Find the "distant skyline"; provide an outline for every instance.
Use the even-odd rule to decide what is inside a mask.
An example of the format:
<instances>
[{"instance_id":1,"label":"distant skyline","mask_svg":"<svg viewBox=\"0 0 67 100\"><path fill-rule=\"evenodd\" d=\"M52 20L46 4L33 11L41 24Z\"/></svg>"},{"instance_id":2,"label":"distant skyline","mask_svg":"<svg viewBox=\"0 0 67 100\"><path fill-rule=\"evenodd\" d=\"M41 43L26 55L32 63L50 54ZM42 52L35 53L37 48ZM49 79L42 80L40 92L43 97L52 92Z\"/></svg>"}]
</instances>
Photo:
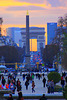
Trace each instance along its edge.
<instances>
[{"instance_id":1,"label":"distant skyline","mask_svg":"<svg viewBox=\"0 0 67 100\"><path fill-rule=\"evenodd\" d=\"M4 18L3 19L3 24L2 28L5 29L7 27L14 27L12 26L17 27L15 26L20 27L25 27L26 23L26 14L27 10L29 10L30 20L30 26L36 26L43 27L47 28L46 27L47 22L57 22L58 18L58 17L63 16L67 13L67 0L0 0L0 17Z\"/></svg>"}]
</instances>

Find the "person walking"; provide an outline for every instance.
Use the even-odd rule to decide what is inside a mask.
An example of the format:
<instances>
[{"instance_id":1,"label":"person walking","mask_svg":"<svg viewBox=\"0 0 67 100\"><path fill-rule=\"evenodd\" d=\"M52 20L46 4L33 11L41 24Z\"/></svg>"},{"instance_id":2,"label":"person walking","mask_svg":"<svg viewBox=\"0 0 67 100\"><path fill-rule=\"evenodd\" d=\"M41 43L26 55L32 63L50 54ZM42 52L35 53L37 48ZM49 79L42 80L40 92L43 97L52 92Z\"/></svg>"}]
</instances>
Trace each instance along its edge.
<instances>
[{"instance_id":1,"label":"person walking","mask_svg":"<svg viewBox=\"0 0 67 100\"><path fill-rule=\"evenodd\" d=\"M64 89L65 81L63 78L61 81L62 89Z\"/></svg>"},{"instance_id":2,"label":"person walking","mask_svg":"<svg viewBox=\"0 0 67 100\"><path fill-rule=\"evenodd\" d=\"M13 100L12 94L9 94L9 96L7 100Z\"/></svg>"},{"instance_id":3,"label":"person walking","mask_svg":"<svg viewBox=\"0 0 67 100\"><path fill-rule=\"evenodd\" d=\"M21 85L20 81L18 81L17 86L17 90L18 92L21 91Z\"/></svg>"},{"instance_id":4,"label":"person walking","mask_svg":"<svg viewBox=\"0 0 67 100\"><path fill-rule=\"evenodd\" d=\"M28 87L29 83L27 79L25 83L26 89L27 91L28 89Z\"/></svg>"},{"instance_id":5,"label":"person walking","mask_svg":"<svg viewBox=\"0 0 67 100\"><path fill-rule=\"evenodd\" d=\"M34 74L32 74L32 80L34 80Z\"/></svg>"},{"instance_id":6,"label":"person walking","mask_svg":"<svg viewBox=\"0 0 67 100\"><path fill-rule=\"evenodd\" d=\"M47 85L48 91L48 93L50 93L51 83L48 79Z\"/></svg>"},{"instance_id":7,"label":"person walking","mask_svg":"<svg viewBox=\"0 0 67 100\"><path fill-rule=\"evenodd\" d=\"M3 78L5 77L2 77L2 85L4 86L6 82L7 81Z\"/></svg>"},{"instance_id":8,"label":"person walking","mask_svg":"<svg viewBox=\"0 0 67 100\"><path fill-rule=\"evenodd\" d=\"M18 94L18 99L16 100L24 100L23 95L22 97L22 92L20 90Z\"/></svg>"},{"instance_id":9,"label":"person walking","mask_svg":"<svg viewBox=\"0 0 67 100\"><path fill-rule=\"evenodd\" d=\"M45 89L45 86L46 80L44 76L43 81L43 86Z\"/></svg>"},{"instance_id":10,"label":"person walking","mask_svg":"<svg viewBox=\"0 0 67 100\"><path fill-rule=\"evenodd\" d=\"M14 83L13 85L12 80L9 86L9 87L12 92L13 93L14 93L13 89L14 91Z\"/></svg>"},{"instance_id":11,"label":"person walking","mask_svg":"<svg viewBox=\"0 0 67 100\"><path fill-rule=\"evenodd\" d=\"M16 83L18 86L18 82L20 82L19 78L18 78Z\"/></svg>"},{"instance_id":12,"label":"person walking","mask_svg":"<svg viewBox=\"0 0 67 100\"><path fill-rule=\"evenodd\" d=\"M54 81L52 79L51 84L51 93L54 93Z\"/></svg>"},{"instance_id":13,"label":"person walking","mask_svg":"<svg viewBox=\"0 0 67 100\"><path fill-rule=\"evenodd\" d=\"M34 87L35 87L35 83L36 82L32 81L32 93L35 92Z\"/></svg>"},{"instance_id":14,"label":"person walking","mask_svg":"<svg viewBox=\"0 0 67 100\"><path fill-rule=\"evenodd\" d=\"M23 74L23 82L25 79L25 74Z\"/></svg>"}]
</instances>

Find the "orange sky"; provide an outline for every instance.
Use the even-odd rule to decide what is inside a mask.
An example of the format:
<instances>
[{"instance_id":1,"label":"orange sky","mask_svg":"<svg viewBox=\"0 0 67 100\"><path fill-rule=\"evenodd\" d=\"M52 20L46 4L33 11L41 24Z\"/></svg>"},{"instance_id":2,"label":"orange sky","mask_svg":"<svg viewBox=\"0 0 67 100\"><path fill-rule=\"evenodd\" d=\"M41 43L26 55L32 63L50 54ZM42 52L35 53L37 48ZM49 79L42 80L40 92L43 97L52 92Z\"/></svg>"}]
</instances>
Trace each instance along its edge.
<instances>
[{"instance_id":1,"label":"orange sky","mask_svg":"<svg viewBox=\"0 0 67 100\"><path fill-rule=\"evenodd\" d=\"M45 31L47 32L47 28L46 26L47 22L57 22L58 18L58 17L63 16L64 16L65 13L67 13L67 0L0 0L0 17L4 18L3 19L2 33L3 35L5 31L4 31L6 27L25 27L26 21L26 11L29 10L30 20L30 26L45 27ZM45 34L46 38L46 43L44 44L47 44L47 33Z\"/></svg>"}]
</instances>

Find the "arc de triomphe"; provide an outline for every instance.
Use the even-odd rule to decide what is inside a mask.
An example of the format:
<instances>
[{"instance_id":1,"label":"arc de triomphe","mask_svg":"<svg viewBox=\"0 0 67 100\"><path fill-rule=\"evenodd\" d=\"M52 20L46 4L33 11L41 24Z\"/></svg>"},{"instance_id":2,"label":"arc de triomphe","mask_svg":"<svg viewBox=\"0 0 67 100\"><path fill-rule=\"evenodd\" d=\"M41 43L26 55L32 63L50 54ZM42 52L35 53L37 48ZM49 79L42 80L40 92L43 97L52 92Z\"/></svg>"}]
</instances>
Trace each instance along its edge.
<instances>
[{"instance_id":1,"label":"arc de triomphe","mask_svg":"<svg viewBox=\"0 0 67 100\"><path fill-rule=\"evenodd\" d=\"M40 47L46 48L45 47L45 28L41 27L30 27L29 30L30 39L37 39L37 51L40 51ZM26 46L26 28L22 28L21 34L22 38L22 47L25 46Z\"/></svg>"}]
</instances>

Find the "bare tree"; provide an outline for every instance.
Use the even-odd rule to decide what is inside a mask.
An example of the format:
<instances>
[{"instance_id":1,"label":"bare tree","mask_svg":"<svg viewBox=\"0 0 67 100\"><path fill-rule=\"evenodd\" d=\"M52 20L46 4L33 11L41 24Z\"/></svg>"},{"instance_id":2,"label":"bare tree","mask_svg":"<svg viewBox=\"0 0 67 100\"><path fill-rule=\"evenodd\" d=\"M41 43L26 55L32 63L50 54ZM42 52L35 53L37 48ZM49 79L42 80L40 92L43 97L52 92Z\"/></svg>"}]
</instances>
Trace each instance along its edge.
<instances>
[{"instance_id":1,"label":"bare tree","mask_svg":"<svg viewBox=\"0 0 67 100\"><path fill-rule=\"evenodd\" d=\"M58 21L58 25L61 27L63 27L64 21L63 17L59 17Z\"/></svg>"},{"instance_id":2,"label":"bare tree","mask_svg":"<svg viewBox=\"0 0 67 100\"><path fill-rule=\"evenodd\" d=\"M64 23L67 28L67 14L65 14L64 19Z\"/></svg>"}]
</instances>

